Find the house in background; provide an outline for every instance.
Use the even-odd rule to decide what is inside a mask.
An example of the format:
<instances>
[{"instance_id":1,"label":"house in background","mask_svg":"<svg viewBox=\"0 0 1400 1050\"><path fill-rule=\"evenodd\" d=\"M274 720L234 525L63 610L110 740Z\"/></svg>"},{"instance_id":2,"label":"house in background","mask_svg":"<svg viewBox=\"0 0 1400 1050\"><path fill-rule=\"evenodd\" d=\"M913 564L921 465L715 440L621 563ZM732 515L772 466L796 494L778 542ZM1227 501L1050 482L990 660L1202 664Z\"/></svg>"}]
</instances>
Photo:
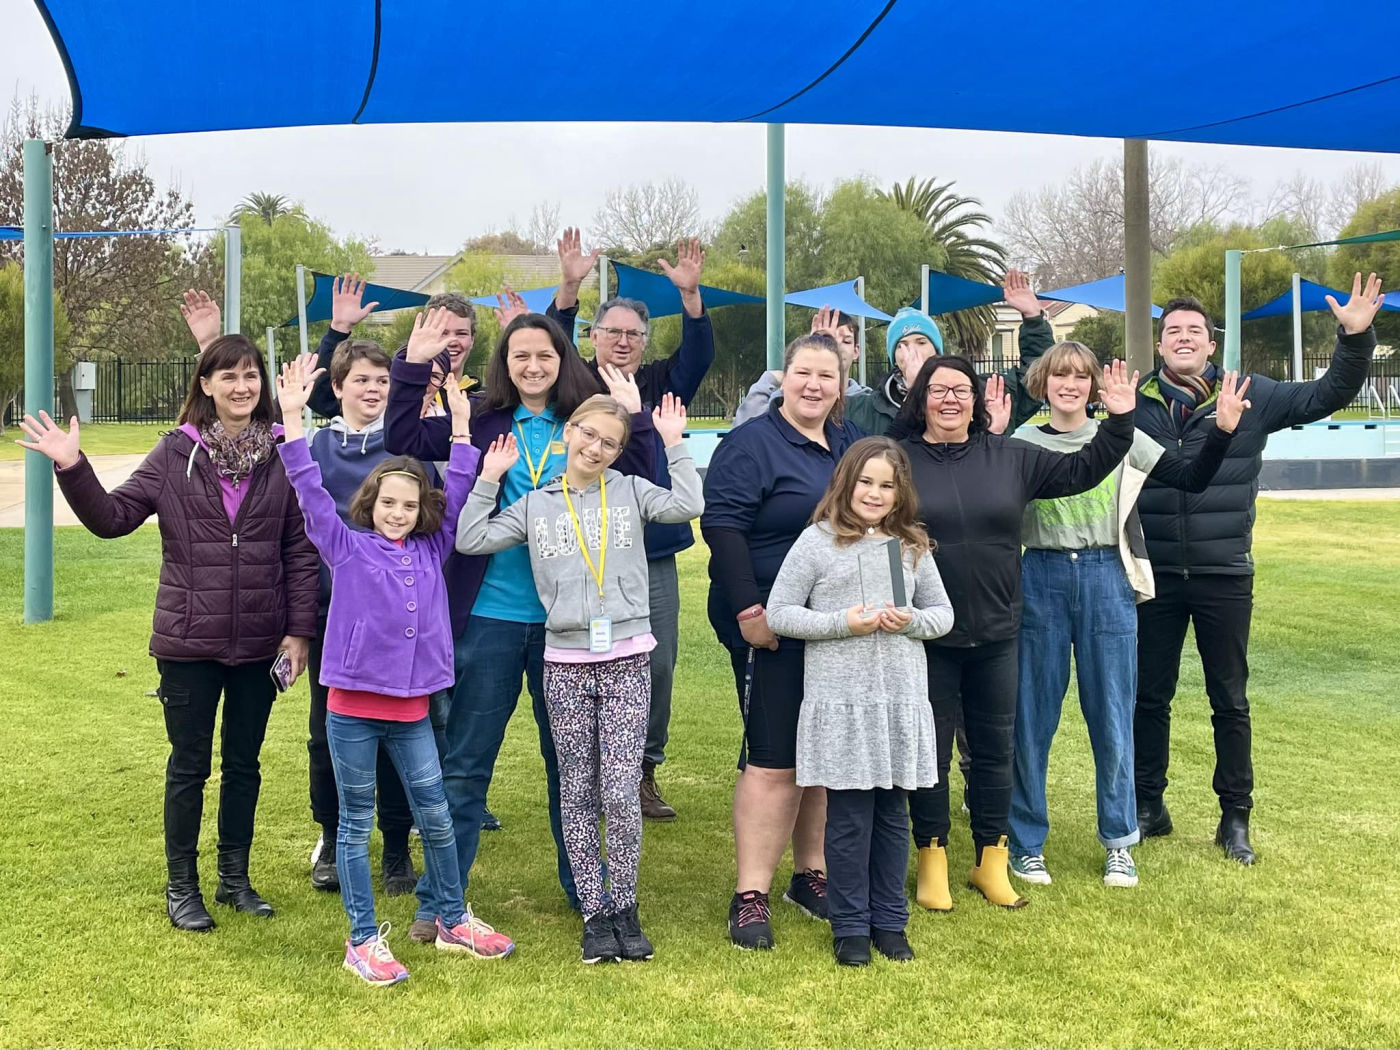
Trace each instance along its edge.
<instances>
[{"instance_id":1,"label":"house in background","mask_svg":"<svg viewBox=\"0 0 1400 1050\"><path fill-rule=\"evenodd\" d=\"M995 330L989 338L985 353L994 359L1004 359L1007 367L1011 367L1020 356L1019 332L1022 319L1019 311L1002 303L995 305L996 315ZM1097 308L1083 304L1046 300L1041 300L1041 305L1047 313L1056 342L1068 340L1073 329L1078 322L1088 317L1096 316L1100 312Z\"/></svg>"}]
</instances>

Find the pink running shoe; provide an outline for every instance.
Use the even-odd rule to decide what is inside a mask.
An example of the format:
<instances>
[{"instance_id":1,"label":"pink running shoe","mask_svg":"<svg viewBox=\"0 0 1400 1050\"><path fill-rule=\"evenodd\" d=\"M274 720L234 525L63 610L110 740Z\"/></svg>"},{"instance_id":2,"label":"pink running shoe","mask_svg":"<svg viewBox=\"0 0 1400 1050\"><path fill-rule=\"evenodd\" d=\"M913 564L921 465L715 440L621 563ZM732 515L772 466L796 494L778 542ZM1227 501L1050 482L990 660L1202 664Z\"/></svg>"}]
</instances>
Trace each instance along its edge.
<instances>
[{"instance_id":1,"label":"pink running shoe","mask_svg":"<svg viewBox=\"0 0 1400 1050\"><path fill-rule=\"evenodd\" d=\"M380 926L376 935L358 946L347 941L345 958L343 967L356 973L365 982L375 986L392 985L407 979L409 975L407 969L394 958L385 939L391 925L387 921Z\"/></svg>"},{"instance_id":2,"label":"pink running shoe","mask_svg":"<svg viewBox=\"0 0 1400 1050\"><path fill-rule=\"evenodd\" d=\"M491 959L504 958L513 952L515 945L511 939L475 917L469 904L459 925L447 927L439 916L437 920L436 948L447 951L469 953L480 959Z\"/></svg>"}]
</instances>

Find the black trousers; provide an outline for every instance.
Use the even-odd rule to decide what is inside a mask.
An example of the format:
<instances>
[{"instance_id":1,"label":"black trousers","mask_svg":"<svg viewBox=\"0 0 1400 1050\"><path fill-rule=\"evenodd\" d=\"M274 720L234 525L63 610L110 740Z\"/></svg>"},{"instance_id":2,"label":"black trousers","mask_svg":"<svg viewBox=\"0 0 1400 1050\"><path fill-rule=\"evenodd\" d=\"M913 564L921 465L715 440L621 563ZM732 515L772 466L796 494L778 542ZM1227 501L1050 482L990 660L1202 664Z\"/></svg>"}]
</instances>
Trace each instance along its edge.
<instances>
[{"instance_id":1,"label":"black trousers","mask_svg":"<svg viewBox=\"0 0 1400 1050\"><path fill-rule=\"evenodd\" d=\"M326 842L333 842L338 828L339 804L336 782L327 739L326 722L329 689L320 683L325 624L321 623L310 645L308 667L311 696L308 744L311 807L314 821L321 825ZM385 748L380 746L377 757L377 802L379 827L389 843L405 845L412 823L411 809L400 778Z\"/></svg>"},{"instance_id":2,"label":"black trousers","mask_svg":"<svg viewBox=\"0 0 1400 1050\"><path fill-rule=\"evenodd\" d=\"M828 788L825 839L830 920L833 937L870 936L872 928L887 931L904 931L908 918L908 903L904 888L909 856L907 793L904 789L839 790Z\"/></svg>"},{"instance_id":3,"label":"black trousers","mask_svg":"<svg viewBox=\"0 0 1400 1050\"><path fill-rule=\"evenodd\" d=\"M980 849L1009 834L1009 814L1012 784L1012 746L1018 682L1018 637L966 648L926 644L929 695L934 714L939 785L910 792L909 800L915 845L921 848L933 844L946 845L950 827L948 778L957 712L961 709L971 758L967 783L972 835L980 857Z\"/></svg>"},{"instance_id":4,"label":"black trousers","mask_svg":"<svg viewBox=\"0 0 1400 1050\"><path fill-rule=\"evenodd\" d=\"M220 731L221 772L218 817L218 847L220 851L251 847L261 779L259 755L276 690L269 674L272 659L233 667L212 661L181 662L158 660L159 690L171 752L167 764L164 801L165 850L168 861L188 860L197 856L205 785L210 775L216 714L221 694L225 703Z\"/></svg>"},{"instance_id":5,"label":"black trousers","mask_svg":"<svg viewBox=\"0 0 1400 1050\"><path fill-rule=\"evenodd\" d=\"M1251 721L1246 691L1248 676L1247 650L1252 612L1252 575L1195 575L1188 577L1162 573L1156 577L1156 598L1138 606L1138 681L1134 722L1136 786L1138 800L1161 800L1168 781L1171 704L1176 691L1187 624L1193 622L1212 714L1216 759L1213 786L1223 809L1252 807Z\"/></svg>"}]
</instances>

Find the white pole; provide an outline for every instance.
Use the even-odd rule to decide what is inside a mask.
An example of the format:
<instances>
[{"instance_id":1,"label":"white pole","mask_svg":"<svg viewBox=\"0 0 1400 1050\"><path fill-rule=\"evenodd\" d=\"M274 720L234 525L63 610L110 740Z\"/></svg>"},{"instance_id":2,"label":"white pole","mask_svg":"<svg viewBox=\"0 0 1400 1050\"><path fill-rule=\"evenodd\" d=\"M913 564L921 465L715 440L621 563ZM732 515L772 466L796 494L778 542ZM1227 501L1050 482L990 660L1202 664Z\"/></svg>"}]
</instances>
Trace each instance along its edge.
<instances>
[{"instance_id":1,"label":"white pole","mask_svg":"<svg viewBox=\"0 0 1400 1050\"><path fill-rule=\"evenodd\" d=\"M241 330L241 227L235 223L225 227L225 292L223 314L224 330L225 334L238 334Z\"/></svg>"},{"instance_id":2,"label":"white pole","mask_svg":"<svg viewBox=\"0 0 1400 1050\"><path fill-rule=\"evenodd\" d=\"M305 266L299 263L296 268L297 299L299 327L299 337L300 353L305 354L309 352L306 310L305 280Z\"/></svg>"},{"instance_id":3,"label":"white pole","mask_svg":"<svg viewBox=\"0 0 1400 1050\"><path fill-rule=\"evenodd\" d=\"M930 267L926 264L921 264L921 278L920 308L925 314L929 313L929 281Z\"/></svg>"},{"instance_id":4,"label":"white pole","mask_svg":"<svg viewBox=\"0 0 1400 1050\"><path fill-rule=\"evenodd\" d=\"M859 318L858 336L859 356L858 382L863 386L867 385L867 366L866 351L867 347L866 328L866 318L862 313ZM865 289L865 280L863 275L856 278L855 286L857 295L863 300Z\"/></svg>"},{"instance_id":5,"label":"white pole","mask_svg":"<svg viewBox=\"0 0 1400 1050\"><path fill-rule=\"evenodd\" d=\"M277 372L277 367L275 343L275 328L270 326L266 328L266 347L269 381L275 383Z\"/></svg>"},{"instance_id":6,"label":"white pole","mask_svg":"<svg viewBox=\"0 0 1400 1050\"><path fill-rule=\"evenodd\" d=\"M608 275L609 261L607 255L600 255L599 260L599 300L600 304L607 301L608 297Z\"/></svg>"},{"instance_id":7,"label":"white pole","mask_svg":"<svg viewBox=\"0 0 1400 1050\"><path fill-rule=\"evenodd\" d=\"M1295 382L1302 381L1303 357L1302 317L1301 300L1301 273L1295 272L1292 276L1293 353L1292 372L1292 378Z\"/></svg>"}]
</instances>

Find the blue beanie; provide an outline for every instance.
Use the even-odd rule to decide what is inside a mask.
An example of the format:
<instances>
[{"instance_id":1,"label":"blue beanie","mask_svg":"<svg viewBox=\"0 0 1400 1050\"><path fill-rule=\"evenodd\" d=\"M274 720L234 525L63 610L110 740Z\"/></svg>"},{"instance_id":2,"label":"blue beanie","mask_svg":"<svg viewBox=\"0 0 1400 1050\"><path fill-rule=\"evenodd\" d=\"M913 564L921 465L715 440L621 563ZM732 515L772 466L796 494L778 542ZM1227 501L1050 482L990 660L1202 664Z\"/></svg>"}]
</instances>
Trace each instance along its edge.
<instances>
[{"instance_id":1,"label":"blue beanie","mask_svg":"<svg viewBox=\"0 0 1400 1050\"><path fill-rule=\"evenodd\" d=\"M895 347L902 338L913 333L921 333L927 337L941 356L943 352L943 340L940 329L930 316L913 307L904 307L899 310L889 324L887 330L887 353L892 363L894 359Z\"/></svg>"}]
</instances>

